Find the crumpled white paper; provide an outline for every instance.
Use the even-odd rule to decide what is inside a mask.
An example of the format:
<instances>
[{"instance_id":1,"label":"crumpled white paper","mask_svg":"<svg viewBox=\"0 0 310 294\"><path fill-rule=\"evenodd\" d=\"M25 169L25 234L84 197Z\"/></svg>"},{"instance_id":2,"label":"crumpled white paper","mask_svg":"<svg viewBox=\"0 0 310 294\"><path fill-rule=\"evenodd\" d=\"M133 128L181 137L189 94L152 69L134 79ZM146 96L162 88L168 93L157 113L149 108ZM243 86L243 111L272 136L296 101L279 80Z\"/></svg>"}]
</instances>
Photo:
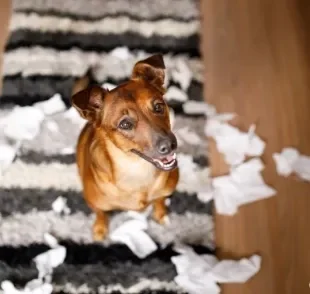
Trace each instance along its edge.
<instances>
[{"instance_id":1,"label":"crumpled white paper","mask_svg":"<svg viewBox=\"0 0 310 294\"><path fill-rule=\"evenodd\" d=\"M183 105L183 111L188 114L195 115L202 115L211 116L209 117L216 115L216 110L214 106L202 101L188 100L190 101L186 101Z\"/></svg>"},{"instance_id":2,"label":"crumpled white paper","mask_svg":"<svg viewBox=\"0 0 310 294\"><path fill-rule=\"evenodd\" d=\"M40 254L33 259L35 263L39 273L38 278L48 280L50 283L51 279L51 275L53 271L54 267L55 268L64 262L66 255L66 248L63 246L59 245L55 247L41 254Z\"/></svg>"},{"instance_id":3,"label":"crumpled white paper","mask_svg":"<svg viewBox=\"0 0 310 294\"><path fill-rule=\"evenodd\" d=\"M273 158L276 164L276 169L278 174L282 176L286 177L294 173L303 180L310 181L310 156L301 155L297 149L291 147L283 148L282 153L274 153Z\"/></svg>"},{"instance_id":4,"label":"crumpled white paper","mask_svg":"<svg viewBox=\"0 0 310 294\"><path fill-rule=\"evenodd\" d=\"M45 233L44 236L44 240L47 245L52 248L55 248L59 246L57 239L52 235L48 233Z\"/></svg>"},{"instance_id":5,"label":"crumpled white paper","mask_svg":"<svg viewBox=\"0 0 310 294\"><path fill-rule=\"evenodd\" d=\"M70 146L66 147L60 150L60 154L64 155L75 154L76 148L75 146Z\"/></svg>"},{"instance_id":6,"label":"crumpled white paper","mask_svg":"<svg viewBox=\"0 0 310 294\"><path fill-rule=\"evenodd\" d=\"M45 101L38 102L34 104L34 107L39 109L46 115L51 115L64 111L66 108L66 106L62 99L61 95L57 93L56 93L49 99Z\"/></svg>"},{"instance_id":7,"label":"crumpled white paper","mask_svg":"<svg viewBox=\"0 0 310 294\"><path fill-rule=\"evenodd\" d=\"M177 190L181 192L193 193L197 193L197 197L204 202L208 202L211 198L211 180L209 176L209 172L210 172L209 168L200 168L199 165L194 162L192 156L188 154L179 153L177 156L178 160L179 170L180 175L179 180L177 186Z\"/></svg>"},{"instance_id":8,"label":"crumpled white paper","mask_svg":"<svg viewBox=\"0 0 310 294\"><path fill-rule=\"evenodd\" d=\"M175 100L175 101L184 102L189 99L186 93L177 87L175 86L170 86L164 96L166 101Z\"/></svg>"},{"instance_id":9,"label":"crumpled white paper","mask_svg":"<svg viewBox=\"0 0 310 294\"><path fill-rule=\"evenodd\" d=\"M217 113L215 106L202 101L189 100L184 103L183 103L182 107L184 112L190 115L204 115L210 120L215 120L221 122L226 122L231 120L237 115L234 113Z\"/></svg>"},{"instance_id":10,"label":"crumpled white paper","mask_svg":"<svg viewBox=\"0 0 310 294\"><path fill-rule=\"evenodd\" d=\"M230 260L225 260L219 261L215 256L207 254L201 255L196 254L192 249L184 245L182 248L175 248L181 254L170 259L175 266L178 275L175 278L175 282L186 291L190 294L215 294L220 293L220 288L217 283L243 283L247 281L257 273L261 266L261 257L257 255L254 255L249 258L244 258L238 261Z\"/></svg>"},{"instance_id":11,"label":"crumpled white paper","mask_svg":"<svg viewBox=\"0 0 310 294\"><path fill-rule=\"evenodd\" d=\"M202 139L194 132L190 130L188 126L184 126L186 127L181 128L176 131L176 134L178 138L178 143L185 142L188 144L194 145L198 145L202 143Z\"/></svg>"},{"instance_id":12,"label":"crumpled white paper","mask_svg":"<svg viewBox=\"0 0 310 294\"><path fill-rule=\"evenodd\" d=\"M112 56L122 60L126 60L130 58L131 56L130 52L128 48L129 47L122 46L124 47L118 47L112 50L109 54Z\"/></svg>"},{"instance_id":13,"label":"crumpled white paper","mask_svg":"<svg viewBox=\"0 0 310 294\"><path fill-rule=\"evenodd\" d=\"M263 154L265 147L265 142L259 137L255 133L255 127L256 126L252 125L247 133L243 132L227 123L222 121L215 117L208 120L205 127L205 132L208 137L212 137L215 141L219 152L224 154L224 158L227 164L232 165L237 165L241 163L245 160L246 156L252 156L250 157L260 156Z\"/></svg>"},{"instance_id":14,"label":"crumpled white paper","mask_svg":"<svg viewBox=\"0 0 310 294\"><path fill-rule=\"evenodd\" d=\"M41 280L33 280L26 284L25 288L23 289L16 289L14 285L11 281L6 280L1 283L1 287L3 291L3 294L50 294L53 292L53 288L51 284L49 283L42 283Z\"/></svg>"},{"instance_id":15,"label":"crumpled white paper","mask_svg":"<svg viewBox=\"0 0 310 294\"><path fill-rule=\"evenodd\" d=\"M148 208L145 212L146 213L128 212L128 214L131 218L123 223L113 231L110 233L109 238L114 242L118 243L122 243L129 247L132 252L141 259L144 258L153 252L157 250L157 245L145 231L146 231L148 227L147 216L150 212Z\"/></svg>"},{"instance_id":16,"label":"crumpled white paper","mask_svg":"<svg viewBox=\"0 0 310 294\"><path fill-rule=\"evenodd\" d=\"M51 249L37 256L33 259L39 272L38 277L39 278L29 281L23 289L16 289L12 282L7 280L1 283L1 287L4 293L5 294L50 294L54 291L51 282L51 275L54 268L55 268L64 262L66 255L66 248L58 244L57 239L48 233L44 235L45 242L51 247Z\"/></svg>"},{"instance_id":17,"label":"crumpled white paper","mask_svg":"<svg viewBox=\"0 0 310 294\"><path fill-rule=\"evenodd\" d=\"M234 168L232 167L229 175L222 176L213 178L212 183L214 200L216 209L219 214L232 215L236 213L239 206L252 202L268 198L276 194L276 190L266 184L261 174L264 166L261 160L257 158L254 158Z\"/></svg>"},{"instance_id":18,"label":"crumpled white paper","mask_svg":"<svg viewBox=\"0 0 310 294\"><path fill-rule=\"evenodd\" d=\"M70 209L67 205L67 199L61 196L59 196L52 204L52 208L55 213L59 214L63 214L67 215L70 214L71 210Z\"/></svg>"},{"instance_id":19,"label":"crumpled white paper","mask_svg":"<svg viewBox=\"0 0 310 294\"><path fill-rule=\"evenodd\" d=\"M173 109L169 107L169 116L171 129L173 129L175 124L175 114Z\"/></svg>"},{"instance_id":20,"label":"crumpled white paper","mask_svg":"<svg viewBox=\"0 0 310 294\"><path fill-rule=\"evenodd\" d=\"M45 116L43 112L39 109L30 106L22 107L16 106L8 116L3 119L1 123L3 128L4 133L6 137L17 142L25 140L31 140L35 138L39 132L41 124L43 121Z\"/></svg>"},{"instance_id":21,"label":"crumpled white paper","mask_svg":"<svg viewBox=\"0 0 310 294\"><path fill-rule=\"evenodd\" d=\"M111 83L107 83L107 82L103 84L102 83L102 88L109 90L108 91L112 90L117 86Z\"/></svg>"},{"instance_id":22,"label":"crumpled white paper","mask_svg":"<svg viewBox=\"0 0 310 294\"><path fill-rule=\"evenodd\" d=\"M190 85L192 78L192 73L188 66L186 64L183 59L177 59L174 65L174 67L171 71L171 76L174 81L180 84L181 87L183 91L187 91Z\"/></svg>"},{"instance_id":23,"label":"crumpled white paper","mask_svg":"<svg viewBox=\"0 0 310 294\"><path fill-rule=\"evenodd\" d=\"M53 133L58 133L60 131L59 128L58 124L53 120L47 120L45 125L48 130Z\"/></svg>"},{"instance_id":24,"label":"crumpled white paper","mask_svg":"<svg viewBox=\"0 0 310 294\"><path fill-rule=\"evenodd\" d=\"M74 107L70 107L68 110L63 113L63 117L66 119L67 119L78 127L81 128L85 125L86 121L86 120L82 118L78 112Z\"/></svg>"},{"instance_id":25,"label":"crumpled white paper","mask_svg":"<svg viewBox=\"0 0 310 294\"><path fill-rule=\"evenodd\" d=\"M6 142L4 142L0 144L0 179L1 177L1 176L4 172L11 164L15 158L17 152L20 146L20 143L10 144Z\"/></svg>"}]
</instances>

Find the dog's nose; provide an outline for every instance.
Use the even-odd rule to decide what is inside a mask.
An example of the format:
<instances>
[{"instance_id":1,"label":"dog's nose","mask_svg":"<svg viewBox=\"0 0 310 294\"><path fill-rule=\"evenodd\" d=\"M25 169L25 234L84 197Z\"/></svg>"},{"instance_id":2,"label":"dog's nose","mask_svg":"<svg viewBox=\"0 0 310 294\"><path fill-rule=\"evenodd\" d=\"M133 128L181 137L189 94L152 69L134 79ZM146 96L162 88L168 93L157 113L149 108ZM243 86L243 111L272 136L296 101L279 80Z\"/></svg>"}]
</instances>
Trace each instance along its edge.
<instances>
[{"instance_id":1,"label":"dog's nose","mask_svg":"<svg viewBox=\"0 0 310 294\"><path fill-rule=\"evenodd\" d=\"M177 148L177 142L175 138L163 138L158 141L158 146L157 144L158 152L162 155L167 155L171 153L171 152Z\"/></svg>"}]
</instances>

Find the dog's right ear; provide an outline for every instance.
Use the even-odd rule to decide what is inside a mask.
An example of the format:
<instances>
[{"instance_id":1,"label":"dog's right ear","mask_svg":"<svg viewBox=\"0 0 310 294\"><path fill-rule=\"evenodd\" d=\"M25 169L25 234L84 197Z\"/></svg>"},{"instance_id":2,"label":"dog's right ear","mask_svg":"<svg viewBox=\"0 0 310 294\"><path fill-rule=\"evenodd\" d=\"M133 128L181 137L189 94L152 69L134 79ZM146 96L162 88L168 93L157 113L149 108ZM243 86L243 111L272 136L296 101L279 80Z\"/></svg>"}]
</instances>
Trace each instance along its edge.
<instances>
[{"instance_id":1,"label":"dog's right ear","mask_svg":"<svg viewBox=\"0 0 310 294\"><path fill-rule=\"evenodd\" d=\"M99 115L103 107L104 101L104 97L107 92L108 91L97 85L93 85L73 95L71 99L72 104L78 111L83 118L91 122L95 122L98 121Z\"/></svg>"}]
</instances>

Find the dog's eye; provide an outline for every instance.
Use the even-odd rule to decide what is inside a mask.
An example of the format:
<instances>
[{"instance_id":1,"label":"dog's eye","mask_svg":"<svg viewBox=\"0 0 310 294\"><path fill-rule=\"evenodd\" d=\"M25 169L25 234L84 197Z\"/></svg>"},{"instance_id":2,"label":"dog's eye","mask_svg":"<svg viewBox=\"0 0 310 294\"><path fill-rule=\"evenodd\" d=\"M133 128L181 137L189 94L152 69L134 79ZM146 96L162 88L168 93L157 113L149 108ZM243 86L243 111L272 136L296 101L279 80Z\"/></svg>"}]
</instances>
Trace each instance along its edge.
<instances>
[{"instance_id":1,"label":"dog's eye","mask_svg":"<svg viewBox=\"0 0 310 294\"><path fill-rule=\"evenodd\" d=\"M118 127L123 130L129 130L133 129L133 125L134 126L132 122L127 119L125 119L120 122Z\"/></svg>"},{"instance_id":2,"label":"dog's eye","mask_svg":"<svg viewBox=\"0 0 310 294\"><path fill-rule=\"evenodd\" d=\"M164 112L164 104L162 103L158 103L154 105L154 112L161 114L165 113Z\"/></svg>"}]
</instances>

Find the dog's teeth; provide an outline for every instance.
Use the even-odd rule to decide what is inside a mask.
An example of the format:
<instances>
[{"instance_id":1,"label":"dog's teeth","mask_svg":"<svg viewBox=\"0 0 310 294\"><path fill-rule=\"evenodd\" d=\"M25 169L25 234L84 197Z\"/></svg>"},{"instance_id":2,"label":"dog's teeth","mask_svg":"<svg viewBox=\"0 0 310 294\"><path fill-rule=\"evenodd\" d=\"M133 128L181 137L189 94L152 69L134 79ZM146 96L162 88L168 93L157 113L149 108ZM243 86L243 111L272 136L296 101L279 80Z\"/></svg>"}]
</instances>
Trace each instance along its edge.
<instances>
[{"instance_id":1,"label":"dog's teeth","mask_svg":"<svg viewBox=\"0 0 310 294\"><path fill-rule=\"evenodd\" d=\"M156 162L160 164L160 166L162 166L163 168L164 164L163 162L159 160L155 160Z\"/></svg>"},{"instance_id":2,"label":"dog's teeth","mask_svg":"<svg viewBox=\"0 0 310 294\"><path fill-rule=\"evenodd\" d=\"M170 163L164 164L165 167L169 167L173 166L173 165L175 162L175 160L171 161Z\"/></svg>"},{"instance_id":3,"label":"dog's teeth","mask_svg":"<svg viewBox=\"0 0 310 294\"><path fill-rule=\"evenodd\" d=\"M173 154L173 159L176 159L176 153Z\"/></svg>"}]
</instances>

